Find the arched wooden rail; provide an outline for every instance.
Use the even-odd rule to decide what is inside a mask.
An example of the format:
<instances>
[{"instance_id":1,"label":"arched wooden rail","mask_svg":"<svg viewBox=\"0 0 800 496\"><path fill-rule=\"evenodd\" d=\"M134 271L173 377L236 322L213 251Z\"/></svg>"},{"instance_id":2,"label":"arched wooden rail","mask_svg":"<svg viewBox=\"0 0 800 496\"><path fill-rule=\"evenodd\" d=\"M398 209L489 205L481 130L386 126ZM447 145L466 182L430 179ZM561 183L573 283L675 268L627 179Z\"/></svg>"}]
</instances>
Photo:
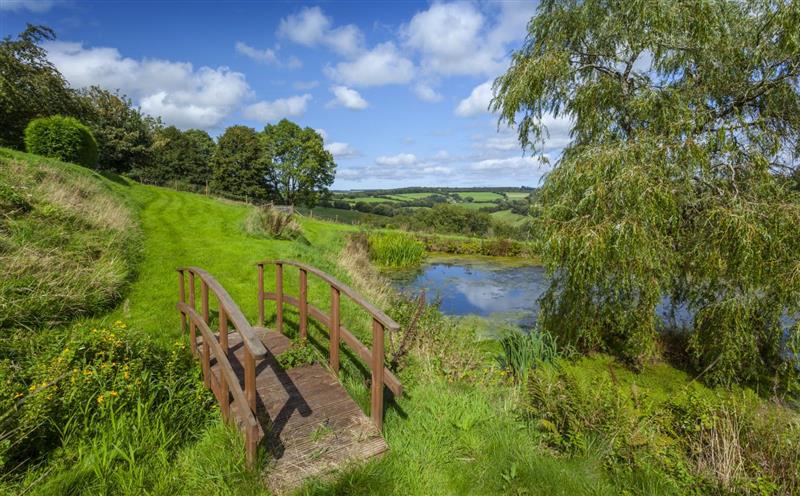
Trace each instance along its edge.
<instances>
[{"instance_id":1,"label":"arched wooden rail","mask_svg":"<svg viewBox=\"0 0 800 496\"><path fill-rule=\"evenodd\" d=\"M185 332L187 321L189 325L190 347L193 355L201 359L204 383L211 388L220 404L222 414L226 421L230 420L230 397L233 396L240 404L249 406L246 411L239 411L239 420L243 425L246 442L246 459L249 466L255 465L257 446L260 436L258 418L256 407L256 360L262 360L268 351L255 334L252 327L225 289L207 272L196 267L179 268L179 301L177 308L181 315L181 329ZM240 335L245 349L244 372L244 392L229 360L228 331L229 320ZM209 288L218 301L219 320L219 341L209 327ZM201 280L201 315L196 310L196 276ZM211 351L221 371L219 378L210 372ZM196 329L200 330L202 337L202 353L198 351ZM185 278L187 272L189 279L189 304L186 303Z\"/></svg>"},{"instance_id":2,"label":"arched wooden rail","mask_svg":"<svg viewBox=\"0 0 800 496\"><path fill-rule=\"evenodd\" d=\"M282 333L283 321L283 307L285 303L295 306L299 311L299 332L301 337L307 337L308 321L309 314L329 330L329 366L338 375L339 365L339 349L342 341L346 344L369 366L371 373L371 417L376 426L381 430L383 418L383 386L385 385L398 397L402 395L402 385L393 373L385 367L384 336L386 330L393 332L398 330L400 325L354 290L325 272L303 263L285 260L258 262L258 286L259 326L263 326L265 314L265 300L276 301L276 330ZM343 293L369 313L372 320L372 350L360 342L340 321L341 297ZM308 302L308 276L309 272L329 284L331 313L328 315ZM299 273L299 296L296 297L283 293L284 266L297 266ZM264 292L264 267L269 264L275 266L275 292Z\"/></svg>"},{"instance_id":3,"label":"arched wooden rail","mask_svg":"<svg viewBox=\"0 0 800 496\"><path fill-rule=\"evenodd\" d=\"M275 466L270 469L267 483L277 490L297 483L305 477L318 475L335 467L382 454L388 447L380 434L383 419L384 385L397 396L403 395L402 383L384 365L384 332L399 330L398 324L352 289L319 269L298 262L280 260L258 262L258 326L252 326L225 289L208 272L196 267L179 268L179 301L176 306L180 314L182 332L189 332L191 352L201 361L205 385L214 392L226 421L234 420L245 433L247 464L255 467L258 443L269 433L268 449L272 449ZM299 311L299 332L302 338L308 336L308 316L313 317L329 330L330 343L329 370L315 364L284 371L274 357L291 347L291 341L282 334L284 323L284 304L294 305ZM338 381L340 345L343 341L371 370L371 418L367 418ZM372 318L372 348L365 346L341 322L340 312L342 293L363 308ZM322 279L330 288L330 314L308 303L308 273ZM284 269L287 265L298 267L300 295L296 297L283 293ZM266 300L276 301L276 331L264 327ZM275 292L264 291L264 269L269 264L276 265ZM309 441L312 430L322 425L334 431L329 441ZM209 293L217 299L218 329L210 328ZM198 280L200 307L198 311Z\"/></svg>"}]
</instances>

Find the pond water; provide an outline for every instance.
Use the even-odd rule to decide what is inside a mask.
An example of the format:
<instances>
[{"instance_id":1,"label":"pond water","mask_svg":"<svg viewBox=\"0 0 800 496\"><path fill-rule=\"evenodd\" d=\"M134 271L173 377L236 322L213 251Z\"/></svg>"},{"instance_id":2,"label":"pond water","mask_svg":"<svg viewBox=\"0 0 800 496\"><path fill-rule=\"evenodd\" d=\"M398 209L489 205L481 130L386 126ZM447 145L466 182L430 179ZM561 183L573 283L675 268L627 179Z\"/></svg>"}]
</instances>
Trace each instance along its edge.
<instances>
[{"instance_id":1,"label":"pond water","mask_svg":"<svg viewBox=\"0 0 800 496\"><path fill-rule=\"evenodd\" d=\"M429 301L439 301L441 311L448 315L475 315L512 323L524 328L533 327L539 309L537 301L547 287L548 281L544 269L540 266L511 263L503 259L481 258L435 257L428 260L426 264L416 269L404 271L394 271L388 274L397 288L404 292L415 294L424 289Z\"/></svg>"},{"instance_id":2,"label":"pond water","mask_svg":"<svg viewBox=\"0 0 800 496\"><path fill-rule=\"evenodd\" d=\"M518 261L489 257L468 258L448 256L430 257L421 267L409 270L389 272L389 276L400 291L415 295L425 289L429 302L439 301L440 309L444 314L458 316L475 315L506 323L517 325L525 329L533 328L539 310L538 299L545 291L549 282L543 267L522 264ZM656 308L657 314L666 327L674 329L690 329L693 316L684 305L673 306L667 296ZM798 318L784 315L782 322L786 333Z\"/></svg>"}]
</instances>

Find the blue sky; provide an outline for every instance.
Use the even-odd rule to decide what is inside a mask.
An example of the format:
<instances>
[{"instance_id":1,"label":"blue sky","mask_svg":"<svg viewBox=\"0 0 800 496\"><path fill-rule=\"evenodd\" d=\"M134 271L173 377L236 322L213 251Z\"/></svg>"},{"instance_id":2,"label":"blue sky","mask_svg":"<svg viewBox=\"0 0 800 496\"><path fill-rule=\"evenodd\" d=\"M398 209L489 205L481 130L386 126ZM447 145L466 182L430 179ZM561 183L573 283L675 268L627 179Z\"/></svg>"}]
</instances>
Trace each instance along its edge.
<instances>
[{"instance_id":1,"label":"blue sky","mask_svg":"<svg viewBox=\"0 0 800 496\"><path fill-rule=\"evenodd\" d=\"M497 128L497 119L485 110L491 95L490 82L507 68L510 53L523 43L527 21L535 14L535 2L374 2L358 1L327 3L240 1L236 2L182 1L151 2L102 1L0 0L0 36L15 35L29 22L54 27L59 40L46 46L51 60L75 88L95 84L127 94L144 111L180 128L203 128L216 137L230 124L243 124L259 129L284 117L321 131L338 165L335 189L414 186L536 186L545 170L537 158L522 153L512 130ZM568 124L562 120L550 120L550 141L544 150L553 158L568 140Z\"/></svg>"}]
</instances>

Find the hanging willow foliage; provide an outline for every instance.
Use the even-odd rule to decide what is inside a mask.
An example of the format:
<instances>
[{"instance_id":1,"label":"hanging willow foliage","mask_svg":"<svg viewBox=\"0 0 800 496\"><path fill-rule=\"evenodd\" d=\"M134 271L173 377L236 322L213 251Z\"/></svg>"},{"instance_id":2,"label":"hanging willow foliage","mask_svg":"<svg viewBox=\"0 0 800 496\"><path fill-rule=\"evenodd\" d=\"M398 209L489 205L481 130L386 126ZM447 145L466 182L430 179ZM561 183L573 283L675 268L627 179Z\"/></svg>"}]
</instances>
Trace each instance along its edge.
<instances>
[{"instance_id":1,"label":"hanging willow foliage","mask_svg":"<svg viewBox=\"0 0 800 496\"><path fill-rule=\"evenodd\" d=\"M774 377L780 369L796 375L797 367L788 366L782 317L800 312L800 197L797 186L800 145L800 1L543 0L531 24L525 45L513 55L510 70L495 81L492 109L500 114L500 123L517 126L522 147L539 153L548 134L542 118L567 118L571 123L571 143L546 177L538 200L537 225L543 248L542 257L554 279L542 302L541 323L546 329L585 350L610 349L637 366L655 354L658 321L655 309L665 296L688 307L694 321L686 352L712 383L734 383ZM790 341L800 332L796 324Z\"/></svg>"}]
</instances>

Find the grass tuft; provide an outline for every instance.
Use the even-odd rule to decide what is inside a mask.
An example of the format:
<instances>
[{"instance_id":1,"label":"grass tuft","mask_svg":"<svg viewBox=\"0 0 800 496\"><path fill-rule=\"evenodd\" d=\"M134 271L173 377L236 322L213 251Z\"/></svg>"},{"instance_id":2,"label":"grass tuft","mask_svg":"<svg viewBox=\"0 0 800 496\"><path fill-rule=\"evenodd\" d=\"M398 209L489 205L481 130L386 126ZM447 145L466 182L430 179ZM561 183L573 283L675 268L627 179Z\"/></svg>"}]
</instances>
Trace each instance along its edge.
<instances>
[{"instance_id":1,"label":"grass tuft","mask_svg":"<svg viewBox=\"0 0 800 496\"><path fill-rule=\"evenodd\" d=\"M411 267L419 264L425 256L425 248L423 244L409 235L401 232L381 232L368 235L370 258L376 263L384 267L397 268Z\"/></svg>"}]
</instances>

